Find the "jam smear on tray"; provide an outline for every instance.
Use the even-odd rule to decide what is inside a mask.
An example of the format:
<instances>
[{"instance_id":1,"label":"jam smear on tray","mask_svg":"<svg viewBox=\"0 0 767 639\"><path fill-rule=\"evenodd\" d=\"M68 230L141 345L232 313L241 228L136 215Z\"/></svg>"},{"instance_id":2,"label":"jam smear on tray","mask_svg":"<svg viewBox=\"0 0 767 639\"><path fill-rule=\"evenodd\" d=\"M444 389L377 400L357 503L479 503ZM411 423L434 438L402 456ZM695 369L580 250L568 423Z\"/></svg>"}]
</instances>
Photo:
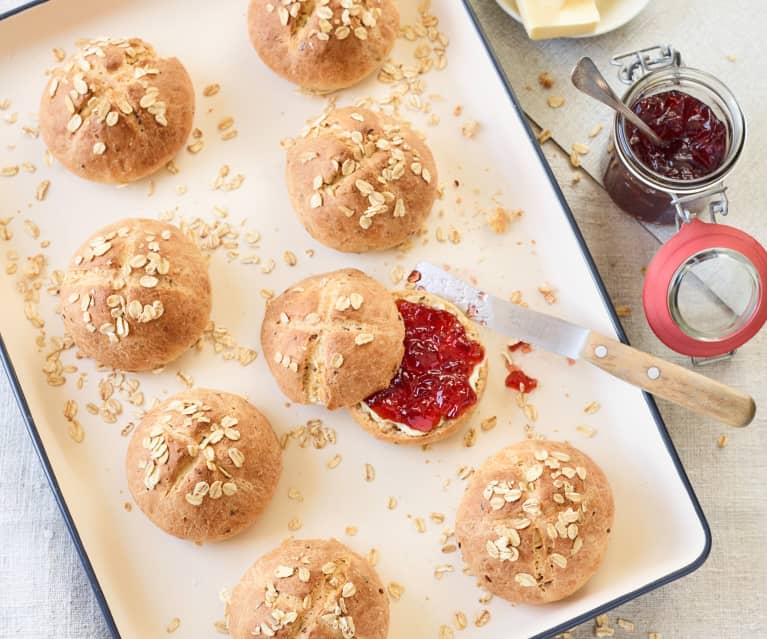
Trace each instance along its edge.
<instances>
[{"instance_id":1,"label":"jam smear on tray","mask_svg":"<svg viewBox=\"0 0 767 639\"><path fill-rule=\"evenodd\" d=\"M509 388L525 393L528 393L536 389L538 385L538 380L530 377L519 367L513 364L507 363L508 374L505 380L505 385Z\"/></svg>"},{"instance_id":2,"label":"jam smear on tray","mask_svg":"<svg viewBox=\"0 0 767 639\"><path fill-rule=\"evenodd\" d=\"M389 387L367 398L365 402L379 417L401 423L415 430L428 433L435 429L444 418L451 419L458 417L478 400L469 380L475 368L484 358L484 349L480 344L469 339L463 326L451 312L404 300L398 300L397 305L405 323L405 354L399 370Z\"/></svg>"},{"instance_id":3,"label":"jam smear on tray","mask_svg":"<svg viewBox=\"0 0 767 639\"><path fill-rule=\"evenodd\" d=\"M657 147L633 125L627 121L626 130L631 148L639 160L653 171L668 178L683 180L692 180L704 177L712 173L722 165L727 152L727 133L725 125L706 104L694 97L682 92L673 90L648 96L639 100L632 106L632 110L664 140L669 141L666 147Z\"/></svg>"}]
</instances>

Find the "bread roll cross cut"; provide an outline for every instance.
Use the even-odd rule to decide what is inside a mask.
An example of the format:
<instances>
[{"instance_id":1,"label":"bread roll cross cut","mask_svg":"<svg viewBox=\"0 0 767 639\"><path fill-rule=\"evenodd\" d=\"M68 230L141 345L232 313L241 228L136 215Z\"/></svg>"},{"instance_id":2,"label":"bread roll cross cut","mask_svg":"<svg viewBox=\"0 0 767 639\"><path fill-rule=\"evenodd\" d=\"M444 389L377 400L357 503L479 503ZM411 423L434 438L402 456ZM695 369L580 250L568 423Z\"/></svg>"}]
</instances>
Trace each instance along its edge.
<instances>
[{"instance_id":1,"label":"bread roll cross cut","mask_svg":"<svg viewBox=\"0 0 767 639\"><path fill-rule=\"evenodd\" d=\"M424 140L405 123L362 107L350 107L329 112L311 124L287 151L287 184L293 206L300 220L310 234L321 243L340 251L356 253L388 249L402 243L419 230L432 208L437 195L437 174L434 159Z\"/></svg>"},{"instance_id":2,"label":"bread roll cross cut","mask_svg":"<svg viewBox=\"0 0 767 639\"><path fill-rule=\"evenodd\" d=\"M60 292L62 317L67 331L84 354L114 368L132 371L152 370L177 358L198 340L209 320L212 300L207 261L197 246L175 226L154 220L134 218L119 221L100 230L82 245L71 261Z\"/></svg>"},{"instance_id":3,"label":"bread roll cross cut","mask_svg":"<svg viewBox=\"0 0 767 639\"><path fill-rule=\"evenodd\" d=\"M69 170L86 179L108 183L125 183L140 179L163 167L181 150L191 130L195 107L194 91L190 77L178 59L159 57L151 45L137 38L118 39L103 38L80 42L78 51L61 66L53 70L40 102L40 128L43 139L53 155Z\"/></svg>"},{"instance_id":4,"label":"bread roll cross cut","mask_svg":"<svg viewBox=\"0 0 767 639\"><path fill-rule=\"evenodd\" d=\"M281 389L293 401L306 404L320 404L332 409L350 405L387 386L400 364L404 350L404 326L396 306L386 288L360 271L353 269L346 269L305 279L283 293L268 304L261 334L262 347L270 369Z\"/></svg>"}]
</instances>

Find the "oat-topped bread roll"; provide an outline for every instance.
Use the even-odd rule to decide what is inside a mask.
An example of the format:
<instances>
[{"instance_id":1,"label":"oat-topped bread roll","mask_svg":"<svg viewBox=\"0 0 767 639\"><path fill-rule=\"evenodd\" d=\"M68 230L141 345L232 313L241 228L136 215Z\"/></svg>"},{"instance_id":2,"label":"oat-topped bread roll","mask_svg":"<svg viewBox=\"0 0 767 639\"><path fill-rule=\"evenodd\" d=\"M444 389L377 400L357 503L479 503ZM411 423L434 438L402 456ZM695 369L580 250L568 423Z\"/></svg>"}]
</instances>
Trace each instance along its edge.
<instances>
[{"instance_id":1,"label":"oat-topped bread roll","mask_svg":"<svg viewBox=\"0 0 767 639\"><path fill-rule=\"evenodd\" d=\"M433 156L423 139L405 123L361 107L351 107L331 111L315 121L287 151L287 184L293 207L305 228L318 241L336 250L355 253L382 250L399 245L420 229L431 210L437 195L437 173Z\"/></svg>"},{"instance_id":2,"label":"oat-topped bread roll","mask_svg":"<svg viewBox=\"0 0 767 639\"><path fill-rule=\"evenodd\" d=\"M604 557L614 517L613 495L608 480L597 464L585 454L566 443L528 440L505 448L487 460L472 477L459 508L456 525L456 535L465 561L481 585L492 593L514 603L541 604L557 601L574 593L594 575Z\"/></svg>"},{"instance_id":3,"label":"oat-topped bread roll","mask_svg":"<svg viewBox=\"0 0 767 639\"><path fill-rule=\"evenodd\" d=\"M380 67L391 53L399 28L399 14L395 0L251 0L248 15L248 25L251 42L265 64L282 77L306 89L319 92L330 92L354 85Z\"/></svg>"},{"instance_id":4,"label":"oat-topped bread roll","mask_svg":"<svg viewBox=\"0 0 767 639\"><path fill-rule=\"evenodd\" d=\"M271 371L283 392L293 401L306 404L320 404L332 409L350 405L387 386L398 368L403 354L404 326L396 306L387 289L375 280L355 269L346 269L304 279L268 303L261 333L262 348Z\"/></svg>"},{"instance_id":5,"label":"oat-topped bread roll","mask_svg":"<svg viewBox=\"0 0 767 639\"><path fill-rule=\"evenodd\" d=\"M211 308L211 290L207 260L195 244L173 225L150 219L133 218L119 221L102 229L85 241L71 260L60 292L62 317L67 331L84 354L108 366L129 371L151 370L166 364L178 357L197 341L209 320Z\"/></svg>"},{"instance_id":6,"label":"oat-topped bread roll","mask_svg":"<svg viewBox=\"0 0 767 639\"><path fill-rule=\"evenodd\" d=\"M281 472L281 447L267 419L251 404L240 396L215 390L195 389L175 395L147 413L133 432L128 448L126 467L129 488L137 504L153 523L172 535L197 542L221 540L236 535L254 522L273 497Z\"/></svg>"},{"instance_id":7,"label":"oat-topped bread roll","mask_svg":"<svg viewBox=\"0 0 767 639\"><path fill-rule=\"evenodd\" d=\"M462 311L442 298L422 291L399 291L392 294L405 323L404 356L396 375L389 386L350 408L353 418L367 431L379 439L397 444L424 444L442 440L450 436L467 423L483 395L487 378L487 360L476 325L468 319Z\"/></svg>"},{"instance_id":8,"label":"oat-topped bread roll","mask_svg":"<svg viewBox=\"0 0 767 639\"><path fill-rule=\"evenodd\" d=\"M228 619L229 634L235 639L250 639L254 637L272 637L280 639L386 639L389 625L389 603L380 579L370 564L337 540L297 540L289 539L256 561L233 590Z\"/></svg>"},{"instance_id":9,"label":"oat-topped bread roll","mask_svg":"<svg viewBox=\"0 0 767 639\"><path fill-rule=\"evenodd\" d=\"M184 145L191 130L195 106L194 92L190 77L178 58L160 58L151 45L137 38L88 40L79 43L80 49L61 66L53 70L40 102L40 130L46 144L54 156L68 169L85 179L108 183L125 183L140 179L156 171L172 159Z\"/></svg>"}]
</instances>

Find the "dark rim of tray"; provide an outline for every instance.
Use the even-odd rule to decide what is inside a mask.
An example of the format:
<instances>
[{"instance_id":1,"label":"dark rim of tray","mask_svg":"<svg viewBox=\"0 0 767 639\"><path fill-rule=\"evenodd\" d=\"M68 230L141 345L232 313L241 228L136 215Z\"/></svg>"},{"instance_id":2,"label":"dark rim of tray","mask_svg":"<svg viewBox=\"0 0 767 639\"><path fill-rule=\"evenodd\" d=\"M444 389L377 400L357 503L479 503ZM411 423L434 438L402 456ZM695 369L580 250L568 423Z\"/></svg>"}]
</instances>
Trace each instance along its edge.
<instances>
[{"instance_id":1,"label":"dark rim of tray","mask_svg":"<svg viewBox=\"0 0 767 639\"><path fill-rule=\"evenodd\" d=\"M690 564L644 586L530 638L535 639L547 639L590 620L599 615L695 571L705 562L710 552L712 540L710 528L696 495L673 444L667 428L652 397L644 392L645 399L671 459L690 499L705 535L705 543L701 554ZM0 359L7 374L24 421L57 503L111 634L116 639L121 637L104 594L57 481L1 335L0 336ZM462 1L475 29L480 37L513 106L525 126L526 132L553 189L590 270L592 278L607 308L612 323L620 340L625 343L629 343L585 240L537 141L518 100L475 12L468 0ZM32 0L0 15L1 20L43 3L48 0Z\"/></svg>"}]
</instances>

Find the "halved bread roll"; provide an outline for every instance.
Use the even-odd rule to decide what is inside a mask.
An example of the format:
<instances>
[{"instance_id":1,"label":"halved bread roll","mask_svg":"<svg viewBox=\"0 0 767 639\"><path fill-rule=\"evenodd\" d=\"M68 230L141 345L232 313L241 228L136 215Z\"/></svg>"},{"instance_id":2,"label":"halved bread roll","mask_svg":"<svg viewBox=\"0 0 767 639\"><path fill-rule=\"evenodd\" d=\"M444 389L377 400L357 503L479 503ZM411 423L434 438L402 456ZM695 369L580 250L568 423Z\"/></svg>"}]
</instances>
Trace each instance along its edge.
<instances>
[{"instance_id":1,"label":"halved bread roll","mask_svg":"<svg viewBox=\"0 0 767 639\"><path fill-rule=\"evenodd\" d=\"M487 361L477 328L460 309L440 297L421 291L408 290L393 293L405 321L405 351L402 363L390 386L349 408L353 418L367 431L377 438L395 444L425 444L445 439L459 430L470 419L484 392L487 378Z\"/></svg>"}]
</instances>

